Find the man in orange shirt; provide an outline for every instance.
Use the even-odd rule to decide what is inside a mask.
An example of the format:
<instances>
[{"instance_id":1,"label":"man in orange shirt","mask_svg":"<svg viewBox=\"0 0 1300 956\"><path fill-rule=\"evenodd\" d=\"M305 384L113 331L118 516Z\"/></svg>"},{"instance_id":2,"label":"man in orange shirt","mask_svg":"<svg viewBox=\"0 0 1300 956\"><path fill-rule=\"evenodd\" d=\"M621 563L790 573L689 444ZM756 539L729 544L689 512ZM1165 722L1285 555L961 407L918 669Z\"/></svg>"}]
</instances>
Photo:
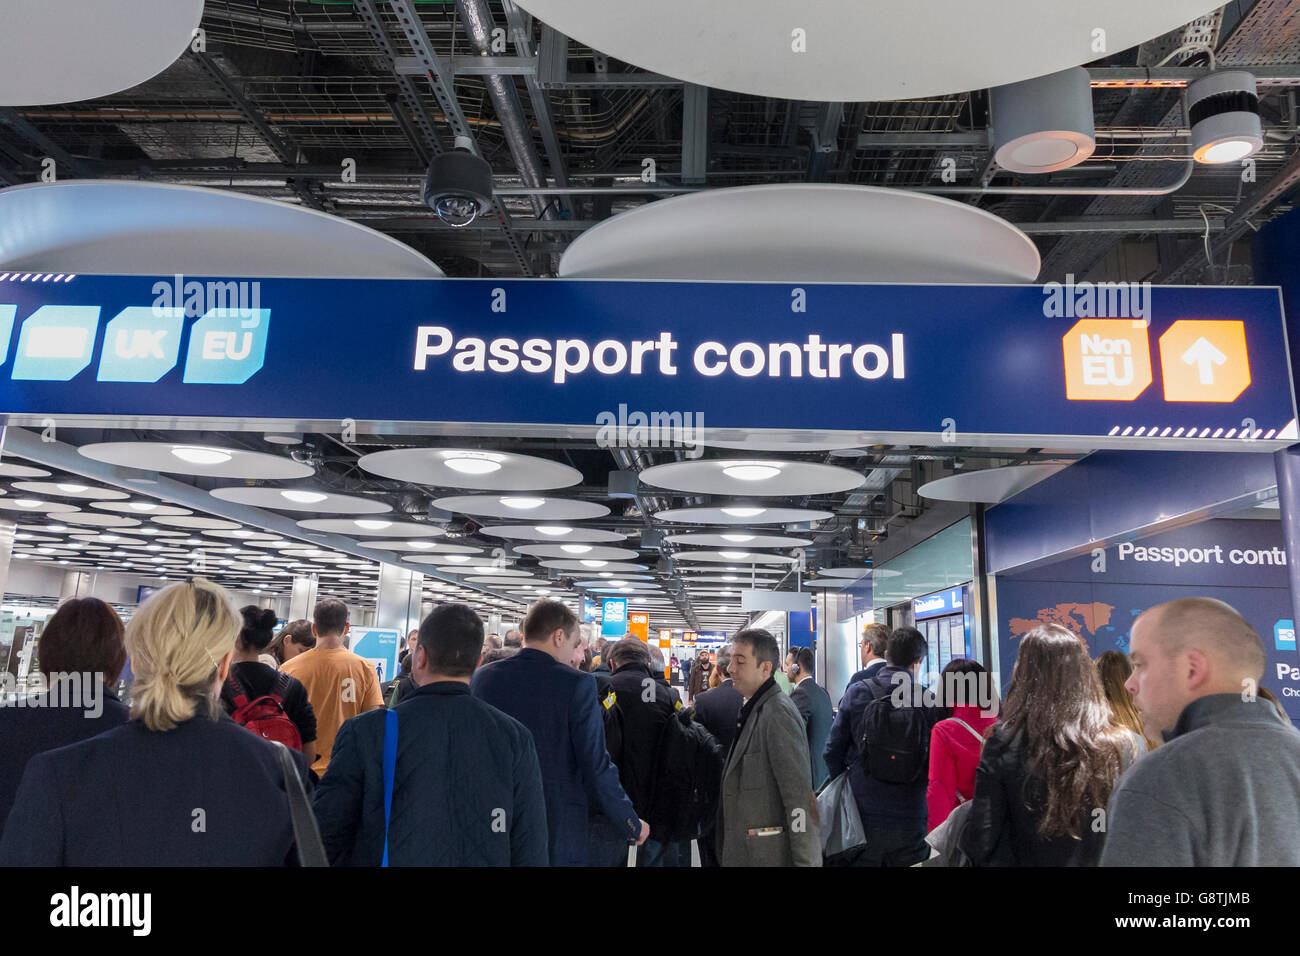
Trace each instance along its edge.
<instances>
[{"instance_id":1,"label":"man in orange shirt","mask_svg":"<svg viewBox=\"0 0 1300 956\"><path fill-rule=\"evenodd\" d=\"M317 755L311 769L322 778L328 767L335 736L344 721L363 712L383 706L376 672L366 660L346 648L346 634L350 628L347 605L339 599L325 598L318 602L313 613L312 632L317 640L316 646L284 663L281 670L299 680L306 688L309 700L316 715L317 735Z\"/></svg>"}]
</instances>

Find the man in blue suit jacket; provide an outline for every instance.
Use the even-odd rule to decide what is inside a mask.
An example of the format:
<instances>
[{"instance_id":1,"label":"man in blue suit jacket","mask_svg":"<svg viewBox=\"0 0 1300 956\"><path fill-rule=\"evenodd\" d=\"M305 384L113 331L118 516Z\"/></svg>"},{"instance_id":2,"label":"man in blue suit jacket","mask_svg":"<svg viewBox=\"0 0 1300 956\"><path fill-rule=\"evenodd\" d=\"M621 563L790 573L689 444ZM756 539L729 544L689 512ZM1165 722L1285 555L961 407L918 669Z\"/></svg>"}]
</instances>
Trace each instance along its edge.
<instances>
[{"instance_id":1,"label":"man in blue suit jacket","mask_svg":"<svg viewBox=\"0 0 1300 956\"><path fill-rule=\"evenodd\" d=\"M517 721L470 695L469 684L483 645L483 624L466 604L443 604L426 617L418 632L418 643L409 657L414 688L394 709L398 719L391 818L387 834L390 865L499 866L546 866L548 861L546 813L540 772L531 733ZM385 844L385 782L383 766L387 712L381 709L358 715L343 724L336 739L329 768L315 792L314 806L327 852L333 865L380 865Z\"/></svg>"},{"instance_id":2,"label":"man in blue suit jacket","mask_svg":"<svg viewBox=\"0 0 1300 956\"><path fill-rule=\"evenodd\" d=\"M630 843L642 844L649 835L649 825L640 819L620 783L618 771L607 753L601 706L597 699L595 678L568 665L581 637L579 622L571 610L558 601L545 600L532 606L523 624L524 648L512 657L481 667L471 679L471 694L519 721L532 733L540 765L549 833L549 858L551 866L579 866L587 864L587 835L590 805L594 803Z\"/></svg>"}]
</instances>

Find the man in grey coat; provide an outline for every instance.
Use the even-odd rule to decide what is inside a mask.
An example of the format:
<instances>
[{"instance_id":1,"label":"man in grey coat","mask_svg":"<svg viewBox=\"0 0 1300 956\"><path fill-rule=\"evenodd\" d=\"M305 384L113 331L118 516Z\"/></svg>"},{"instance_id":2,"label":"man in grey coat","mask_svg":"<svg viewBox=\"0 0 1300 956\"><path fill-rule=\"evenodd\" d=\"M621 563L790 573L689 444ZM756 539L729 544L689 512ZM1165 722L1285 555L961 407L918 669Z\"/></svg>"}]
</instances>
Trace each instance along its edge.
<instances>
[{"instance_id":1,"label":"man in grey coat","mask_svg":"<svg viewBox=\"0 0 1300 956\"><path fill-rule=\"evenodd\" d=\"M1300 866L1300 734L1255 692L1267 664L1262 640L1246 620L1226 603L1206 598L1187 598L1158 605L1139 616L1131 632L1131 654L1134 670L1126 685L1143 717L1147 734L1162 732L1166 742L1136 763L1120 779L1109 800L1106 841L1101 866Z\"/></svg>"},{"instance_id":2,"label":"man in grey coat","mask_svg":"<svg viewBox=\"0 0 1300 956\"><path fill-rule=\"evenodd\" d=\"M779 660L780 649L771 634L759 628L740 631L734 638L729 670L734 686L746 700L739 713L737 733L723 773L716 846L721 866L820 866L822 862L811 777L811 767L804 724L796 706L772 678Z\"/></svg>"}]
</instances>

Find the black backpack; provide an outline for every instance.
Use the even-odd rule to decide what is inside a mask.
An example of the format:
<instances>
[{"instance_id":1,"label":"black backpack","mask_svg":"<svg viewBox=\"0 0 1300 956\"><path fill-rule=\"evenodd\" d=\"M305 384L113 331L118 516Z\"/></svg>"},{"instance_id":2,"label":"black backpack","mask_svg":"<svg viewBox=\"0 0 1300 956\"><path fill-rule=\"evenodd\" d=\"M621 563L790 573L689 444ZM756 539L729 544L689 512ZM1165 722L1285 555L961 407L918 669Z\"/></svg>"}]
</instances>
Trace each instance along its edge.
<instances>
[{"instance_id":1,"label":"black backpack","mask_svg":"<svg viewBox=\"0 0 1300 956\"><path fill-rule=\"evenodd\" d=\"M724 765L724 756L720 742L706 729L681 711L673 713L665 723L659 740L654 789L647 821L656 840L663 842L674 842L694 839L710 826L715 816Z\"/></svg>"},{"instance_id":2,"label":"black backpack","mask_svg":"<svg viewBox=\"0 0 1300 956\"><path fill-rule=\"evenodd\" d=\"M858 749L864 772L868 777L887 783L910 784L924 780L928 773L928 753L931 725L927 709L916 705L896 706L892 698L895 686L881 687L878 682L868 681L873 698L867 705L862 716Z\"/></svg>"}]
</instances>

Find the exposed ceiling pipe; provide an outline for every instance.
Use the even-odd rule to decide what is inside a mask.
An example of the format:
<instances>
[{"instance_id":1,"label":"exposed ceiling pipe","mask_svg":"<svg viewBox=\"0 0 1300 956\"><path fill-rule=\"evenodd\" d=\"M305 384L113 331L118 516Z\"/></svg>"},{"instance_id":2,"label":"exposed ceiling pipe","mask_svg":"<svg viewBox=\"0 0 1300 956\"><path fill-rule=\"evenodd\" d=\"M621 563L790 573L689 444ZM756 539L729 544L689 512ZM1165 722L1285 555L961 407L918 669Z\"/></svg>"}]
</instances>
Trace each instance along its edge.
<instances>
[{"instance_id":1,"label":"exposed ceiling pipe","mask_svg":"<svg viewBox=\"0 0 1300 956\"><path fill-rule=\"evenodd\" d=\"M508 147L523 180L531 187L543 187L546 182L540 159L533 142L512 77L488 73L482 77L495 107ZM485 0L457 0L456 6L468 36L480 55L490 55L493 29L495 25ZM539 218L556 219L554 205L543 202L540 194L534 194L532 198L535 213Z\"/></svg>"}]
</instances>

